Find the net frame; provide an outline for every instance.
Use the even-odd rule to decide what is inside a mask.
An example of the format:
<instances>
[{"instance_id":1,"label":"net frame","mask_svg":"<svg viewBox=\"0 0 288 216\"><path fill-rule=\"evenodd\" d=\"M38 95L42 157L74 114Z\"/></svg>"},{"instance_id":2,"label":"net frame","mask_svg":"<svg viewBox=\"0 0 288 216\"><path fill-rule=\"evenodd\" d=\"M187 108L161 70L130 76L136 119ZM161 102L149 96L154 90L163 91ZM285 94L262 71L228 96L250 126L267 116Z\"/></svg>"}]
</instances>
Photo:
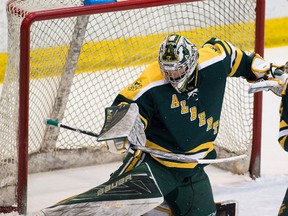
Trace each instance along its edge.
<instances>
[{"instance_id":1,"label":"net frame","mask_svg":"<svg viewBox=\"0 0 288 216\"><path fill-rule=\"evenodd\" d=\"M93 5L85 7L73 7L61 9L57 9L38 12L33 12L29 13L29 16L25 17L21 25L20 52L20 56L27 56L27 58L20 58L20 87L21 91L19 91L19 124L21 126L18 132L19 145L18 158L18 177L20 172L22 173L18 180L17 196L18 204L16 208L12 207L7 211L9 211L16 209L20 213L25 213L27 209L27 184L28 164L28 160L29 108L29 75L30 67L29 63L30 49L30 31L31 25L35 22L53 18L61 18L70 17L73 12L73 16L84 16L97 13L104 13L114 11L128 10L138 8L142 8L189 2L195 2L197 1L173 0L158 1L146 0L137 0L139 1L127 2L118 2L107 7L106 5ZM250 164L250 175L254 177L260 176L260 147L261 137L262 93L256 93L254 99L253 142L252 154ZM264 24L265 0L257 0L256 13L256 20L255 51L261 55L264 53ZM9 8L9 4L14 1L10 1L7 5ZM25 154L22 152L28 152Z\"/></svg>"}]
</instances>

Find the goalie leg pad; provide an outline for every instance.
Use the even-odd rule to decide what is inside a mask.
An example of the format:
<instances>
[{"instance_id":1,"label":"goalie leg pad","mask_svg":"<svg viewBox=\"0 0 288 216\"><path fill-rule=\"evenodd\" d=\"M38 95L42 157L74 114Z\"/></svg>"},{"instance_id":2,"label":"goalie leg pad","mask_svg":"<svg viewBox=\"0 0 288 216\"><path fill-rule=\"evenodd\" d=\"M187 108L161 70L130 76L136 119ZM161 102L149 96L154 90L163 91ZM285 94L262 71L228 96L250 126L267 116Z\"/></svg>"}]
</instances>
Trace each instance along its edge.
<instances>
[{"instance_id":1,"label":"goalie leg pad","mask_svg":"<svg viewBox=\"0 0 288 216\"><path fill-rule=\"evenodd\" d=\"M61 201L53 206L42 210L40 215L59 216L67 216L76 215L80 216L99 215L131 216L141 215L156 207L163 202L163 197L161 192L148 165L143 163L129 172L118 176L88 191Z\"/></svg>"},{"instance_id":2,"label":"goalie leg pad","mask_svg":"<svg viewBox=\"0 0 288 216\"><path fill-rule=\"evenodd\" d=\"M233 200L227 200L229 201L218 202L216 203L216 207L217 211L216 216L237 216L237 202ZM163 203L154 209L143 215L144 216L173 216L173 215L170 208L166 202L164 201Z\"/></svg>"},{"instance_id":3,"label":"goalie leg pad","mask_svg":"<svg viewBox=\"0 0 288 216\"><path fill-rule=\"evenodd\" d=\"M166 202L164 201L163 203L152 210L144 214L143 216L173 216L173 214L170 208Z\"/></svg>"}]
</instances>

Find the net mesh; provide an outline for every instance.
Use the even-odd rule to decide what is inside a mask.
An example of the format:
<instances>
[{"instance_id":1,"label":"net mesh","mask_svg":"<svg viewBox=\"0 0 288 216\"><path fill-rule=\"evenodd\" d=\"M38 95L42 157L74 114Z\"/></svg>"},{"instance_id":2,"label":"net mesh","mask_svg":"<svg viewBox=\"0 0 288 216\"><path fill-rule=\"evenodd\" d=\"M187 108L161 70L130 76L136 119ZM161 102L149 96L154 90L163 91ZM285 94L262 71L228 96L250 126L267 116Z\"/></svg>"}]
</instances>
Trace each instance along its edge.
<instances>
[{"instance_id":1,"label":"net mesh","mask_svg":"<svg viewBox=\"0 0 288 216\"><path fill-rule=\"evenodd\" d=\"M103 143L97 143L95 138L66 130L59 130L49 131L43 122L44 118L51 118L55 109L59 109L57 115L60 121L69 125L96 132L100 131L104 121L104 108L110 106L113 100L119 91L134 80L148 64L156 60L160 43L168 33L176 32L182 34L199 47L206 41L212 37L217 37L228 41L248 52L254 49L255 39L255 0L214 0L185 3L95 14L86 16L88 23L83 36L79 36L80 42L76 40L76 45L71 45L77 34L77 26L85 21L71 13L71 17L32 22L30 33L30 54L29 125L29 172L35 172L93 164L97 162L107 161L108 154L104 154ZM37 0L15 0L8 3L7 9L9 30L8 55L7 71L0 100L0 187L2 191L0 202L2 206L14 204L15 188L17 184L17 132L22 127L18 125L19 109L19 61L26 56L20 56L20 25L25 16L32 12L80 6L84 5L81 1L61 0L51 0L47 1ZM221 127L216 142L220 157L222 154L220 148L229 154L249 154L251 148L252 136L253 98L247 94L248 84L240 78L229 78L226 91L221 119ZM69 85L61 99L64 105L56 107L60 88ZM241 172L247 172L247 160L241 163ZM12 198L7 201L7 192L11 193L12 187ZM77 61L73 68L73 59Z\"/></svg>"}]
</instances>

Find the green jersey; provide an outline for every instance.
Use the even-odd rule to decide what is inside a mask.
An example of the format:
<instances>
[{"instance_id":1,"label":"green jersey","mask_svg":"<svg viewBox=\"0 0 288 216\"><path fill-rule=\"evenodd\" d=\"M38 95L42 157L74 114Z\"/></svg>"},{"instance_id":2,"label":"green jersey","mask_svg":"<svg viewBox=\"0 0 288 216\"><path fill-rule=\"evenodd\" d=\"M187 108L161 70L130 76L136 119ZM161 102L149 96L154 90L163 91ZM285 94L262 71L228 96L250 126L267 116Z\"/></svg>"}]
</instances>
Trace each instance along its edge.
<instances>
[{"instance_id":1,"label":"green jersey","mask_svg":"<svg viewBox=\"0 0 288 216\"><path fill-rule=\"evenodd\" d=\"M278 140L280 144L285 151L288 151L288 138L287 140L288 134L288 97L287 99L288 94L288 90L287 85L284 90L283 90L281 103L280 108L280 121L279 134L279 138Z\"/></svg>"},{"instance_id":2,"label":"green jersey","mask_svg":"<svg viewBox=\"0 0 288 216\"><path fill-rule=\"evenodd\" d=\"M215 158L216 154L213 143L219 131L221 110L226 82L226 77L242 77L248 80L257 79L251 70L251 65L253 57L246 55L243 51L224 41L212 38L199 49L199 56L194 83L194 91L185 93L179 93L163 78L157 61L153 63L145 69L138 79L130 85L123 89L116 98L113 105L118 105L122 103L137 103L142 121L145 125L145 131L147 140L146 146L164 151L185 154L198 154L205 158ZM196 167L197 163L185 163L152 157L164 166L188 171Z\"/></svg>"}]
</instances>

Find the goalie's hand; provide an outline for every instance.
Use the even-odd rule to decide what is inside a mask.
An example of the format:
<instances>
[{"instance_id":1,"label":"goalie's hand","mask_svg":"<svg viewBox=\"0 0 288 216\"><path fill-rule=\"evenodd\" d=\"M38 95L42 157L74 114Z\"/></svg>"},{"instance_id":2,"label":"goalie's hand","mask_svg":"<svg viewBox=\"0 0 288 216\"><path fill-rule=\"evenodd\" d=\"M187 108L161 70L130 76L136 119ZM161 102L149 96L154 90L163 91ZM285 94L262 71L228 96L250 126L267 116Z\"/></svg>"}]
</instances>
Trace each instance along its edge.
<instances>
[{"instance_id":1,"label":"goalie's hand","mask_svg":"<svg viewBox=\"0 0 288 216\"><path fill-rule=\"evenodd\" d=\"M248 90L248 93L254 93L262 91L266 91L270 90L275 94L278 96L280 96L282 95L282 91L287 82L288 78L288 62L286 62L284 71L276 67L272 67L267 79L261 78L250 86Z\"/></svg>"},{"instance_id":2,"label":"goalie's hand","mask_svg":"<svg viewBox=\"0 0 288 216\"><path fill-rule=\"evenodd\" d=\"M130 147L130 144L128 140L126 139L128 138L125 138L121 139L114 139L105 141L106 143L106 145L108 149L111 153L122 154L126 152Z\"/></svg>"}]
</instances>

